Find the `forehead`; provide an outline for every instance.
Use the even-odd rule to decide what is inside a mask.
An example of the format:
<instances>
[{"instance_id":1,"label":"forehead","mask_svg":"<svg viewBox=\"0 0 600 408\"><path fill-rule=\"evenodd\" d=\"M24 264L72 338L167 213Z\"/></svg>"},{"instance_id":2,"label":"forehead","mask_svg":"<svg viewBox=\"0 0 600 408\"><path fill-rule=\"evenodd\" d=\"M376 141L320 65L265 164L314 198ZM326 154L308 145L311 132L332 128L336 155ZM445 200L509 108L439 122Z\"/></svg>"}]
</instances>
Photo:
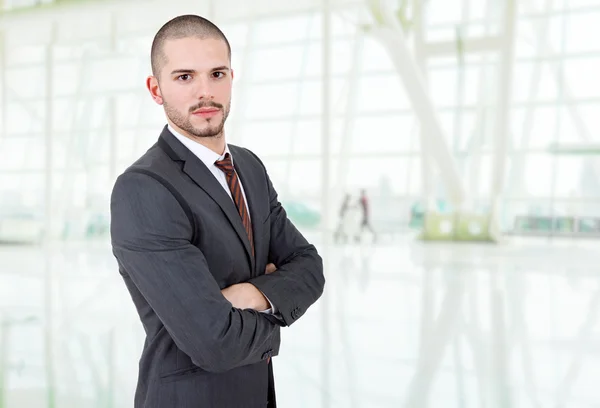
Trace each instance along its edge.
<instances>
[{"instance_id":1,"label":"forehead","mask_svg":"<svg viewBox=\"0 0 600 408\"><path fill-rule=\"evenodd\" d=\"M217 66L229 66L229 53L226 43L222 39L210 38L203 39L194 37L187 37L187 38L167 40L164 44L163 51L166 61L165 67L170 70L175 69L209 70Z\"/></svg>"}]
</instances>

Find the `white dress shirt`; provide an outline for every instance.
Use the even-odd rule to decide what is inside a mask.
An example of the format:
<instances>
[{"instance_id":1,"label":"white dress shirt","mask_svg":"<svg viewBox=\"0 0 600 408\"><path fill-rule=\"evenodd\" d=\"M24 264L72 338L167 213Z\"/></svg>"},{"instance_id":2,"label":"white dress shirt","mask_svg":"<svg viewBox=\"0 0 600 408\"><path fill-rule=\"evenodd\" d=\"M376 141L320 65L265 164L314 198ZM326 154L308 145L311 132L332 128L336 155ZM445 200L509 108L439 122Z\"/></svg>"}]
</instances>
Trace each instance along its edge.
<instances>
[{"instance_id":1,"label":"white dress shirt","mask_svg":"<svg viewBox=\"0 0 600 408\"><path fill-rule=\"evenodd\" d=\"M215 162L225 159L225 154L229 152L233 165L233 157L230 152L227 143L225 145L225 150L221 156L203 145L192 140L182 135L173 129L169 123L168 130L197 157L201 160L215 177L233 201L233 198L224 172L215 165ZM250 211L248 207L248 203L241 180L238 179L246 207L248 216L250 219ZM261 312L265 313L276 313L276 311L269 299L265 296L271 307L271 308Z\"/></svg>"}]
</instances>

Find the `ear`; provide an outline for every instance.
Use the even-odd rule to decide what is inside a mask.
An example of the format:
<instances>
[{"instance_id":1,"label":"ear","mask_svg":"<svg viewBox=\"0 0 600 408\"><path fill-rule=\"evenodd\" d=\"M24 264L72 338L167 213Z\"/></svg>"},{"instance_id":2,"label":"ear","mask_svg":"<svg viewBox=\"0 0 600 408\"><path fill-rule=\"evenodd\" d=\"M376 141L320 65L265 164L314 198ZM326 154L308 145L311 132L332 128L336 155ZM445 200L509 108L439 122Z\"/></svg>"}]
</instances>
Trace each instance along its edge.
<instances>
[{"instance_id":1,"label":"ear","mask_svg":"<svg viewBox=\"0 0 600 408\"><path fill-rule=\"evenodd\" d=\"M161 105L163 104L163 100L159 85L158 80L157 78L153 76L149 76L146 80L146 86L152 98L157 104Z\"/></svg>"},{"instance_id":2,"label":"ear","mask_svg":"<svg viewBox=\"0 0 600 408\"><path fill-rule=\"evenodd\" d=\"M235 70L231 69L231 75L232 81L234 78L234 71Z\"/></svg>"}]
</instances>

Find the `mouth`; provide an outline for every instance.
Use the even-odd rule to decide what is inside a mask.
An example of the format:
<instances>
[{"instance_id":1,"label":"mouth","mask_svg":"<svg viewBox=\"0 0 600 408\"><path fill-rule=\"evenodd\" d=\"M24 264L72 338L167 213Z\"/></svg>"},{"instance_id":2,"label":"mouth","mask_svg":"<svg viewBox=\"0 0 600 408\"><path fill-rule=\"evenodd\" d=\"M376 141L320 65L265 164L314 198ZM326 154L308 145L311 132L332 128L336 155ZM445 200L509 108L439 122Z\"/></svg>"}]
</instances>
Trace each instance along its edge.
<instances>
[{"instance_id":1,"label":"mouth","mask_svg":"<svg viewBox=\"0 0 600 408\"><path fill-rule=\"evenodd\" d=\"M218 114L220 111L220 109L212 107L207 107L205 108L201 108L196 110L192 112L193 115L198 116L205 118L209 118L214 116Z\"/></svg>"}]
</instances>

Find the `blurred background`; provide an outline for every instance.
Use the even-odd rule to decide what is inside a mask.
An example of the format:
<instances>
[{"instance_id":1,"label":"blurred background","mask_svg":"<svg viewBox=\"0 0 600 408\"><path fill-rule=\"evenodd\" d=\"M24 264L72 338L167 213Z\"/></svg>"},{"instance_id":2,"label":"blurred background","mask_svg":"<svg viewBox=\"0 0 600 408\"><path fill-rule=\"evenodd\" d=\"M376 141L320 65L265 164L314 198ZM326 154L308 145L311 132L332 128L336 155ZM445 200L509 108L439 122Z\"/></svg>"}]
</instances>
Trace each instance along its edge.
<instances>
[{"instance_id":1,"label":"blurred background","mask_svg":"<svg viewBox=\"0 0 600 408\"><path fill-rule=\"evenodd\" d=\"M600 225L600 0L204 0L134 1L0 0L0 408L131 408L144 332L111 254L109 198L115 178L156 141L165 121L163 110L152 101L143 84L150 71L150 47L154 34L165 22L179 14L200 14L218 23L232 44L235 75L231 114L226 126L227 141L253 149L264 161L288 215L325 257L327 292L294 327L283 330L281 355L274 359L278 399L282 407L533 408L600 407L600 352L598 240Z\"/></svg>"}]
</instances>

